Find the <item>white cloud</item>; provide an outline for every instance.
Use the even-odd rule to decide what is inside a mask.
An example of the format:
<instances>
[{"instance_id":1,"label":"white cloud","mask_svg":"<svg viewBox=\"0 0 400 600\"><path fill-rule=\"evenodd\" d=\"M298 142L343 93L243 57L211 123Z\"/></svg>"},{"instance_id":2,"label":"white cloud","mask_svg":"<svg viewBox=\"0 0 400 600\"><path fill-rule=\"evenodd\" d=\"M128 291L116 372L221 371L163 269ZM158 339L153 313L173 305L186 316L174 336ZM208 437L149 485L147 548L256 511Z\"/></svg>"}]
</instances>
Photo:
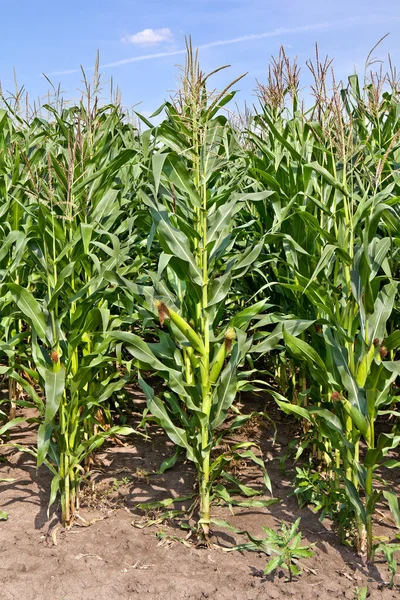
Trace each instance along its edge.
<instances>
[{"instance_id":1,"label":"white cloud","mask_svg":"<svg viewBox=\"0 0 400 600\"><path fill-rule=\"evenodd\" d=\"M132 35L122 37L122 42L126 43L145 46L154 45L163 42L173 42L173 36L171 31L169 28L151 29L149 28Z\"/></svg>"}]
</instances>

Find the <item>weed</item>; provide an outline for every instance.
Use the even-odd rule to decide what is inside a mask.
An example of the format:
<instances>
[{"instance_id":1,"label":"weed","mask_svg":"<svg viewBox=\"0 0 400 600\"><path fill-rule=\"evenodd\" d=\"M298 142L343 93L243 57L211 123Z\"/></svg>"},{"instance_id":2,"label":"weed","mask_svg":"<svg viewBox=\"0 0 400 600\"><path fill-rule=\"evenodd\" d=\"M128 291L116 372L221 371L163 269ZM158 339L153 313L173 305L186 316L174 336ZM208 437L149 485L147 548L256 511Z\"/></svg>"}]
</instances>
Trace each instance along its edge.
<instances>
[{"instance_id":1,"label":"weed","mask_svg":"<svg viewBox=\"0 0 400 600\"><path fill-rule=\"evenodd\" d=\"M366 600L368 596L368 587L366 586L360 588L357 586L354 591L354 600Z\"/></svg>"},{"instance_id":2,"label":"weed","mask_svg":"<svg viewBox=\"0 0 400 600\"><path fill-rule=\"evenodd\" d=\"M400 551L400 544L388 543L383 543L376 548L375 553L381 553L383 554L388 566L390 574L389 588L392 589L394 588L394 582L397 571L397 562L394 555L396 552Z\"/></svg>"},{"instance_id":3,"label":"weed","mask_svg":"<svg viewBox=\"0 0 400 600\"><path fill-rule=\"evenodd\" d=\"M289 572L288 580L292 581L293 575L299 575L301 572L301 566L298 561L302 558L310 558L315 555L311 548L312 545L301 545L302 539L302 533L299 531L300 517L289 527L283 521L280 530L276 531L274 529L264 526L263 529L266 535L264 538L256 538L246 531L240 531L229 528L239 534L244 534L249 538L249 542L235 546L228 551L238 550L241 551L246 550L250 551L263 552L269 556L275 555L266 566L264 573L267 575L280 568Z\"/></svg>"}]
</instances>

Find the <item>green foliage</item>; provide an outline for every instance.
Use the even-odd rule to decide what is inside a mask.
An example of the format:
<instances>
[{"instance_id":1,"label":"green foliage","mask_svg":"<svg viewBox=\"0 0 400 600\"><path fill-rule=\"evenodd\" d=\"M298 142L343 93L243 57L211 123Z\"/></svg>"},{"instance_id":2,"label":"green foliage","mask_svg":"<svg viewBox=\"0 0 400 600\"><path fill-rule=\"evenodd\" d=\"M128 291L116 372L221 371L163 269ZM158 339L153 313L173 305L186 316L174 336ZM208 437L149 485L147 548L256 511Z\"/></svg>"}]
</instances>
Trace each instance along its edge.
<instances>
[{"instance_id":1,"label":"green foliage","mask_svg":"<svg viewBox=\"0 0 400 600\"><path fill-rule=\"evenodd\" d=\"M282 523L280 532L264 526L264 530L267 534L265 540L272 553L277 555L269 561L265 569L264 573L269 574L279 568L282 568L289 571L289 580L291 581L293 575L297 575L301 573L301 569L297 559L311 558L314 554L309 545L301 545L302 539L302 534L298 531L300 523L300 517L289 527Z\"/></svg>"},{"instance_id":2,"label":"green foliage","mask_svg":"<svg viewBox=\"0 0 400 600\"><path fill-rule=\"evenodd\" d=\"M354 599L352 600L366 600L368 596L368 587L366 586L360 588L357 586L354 591Z\"/></svg>"},{"instance_id":3,"label":"green foliage","mask_svg":"<svg viewBox=\"0 0 400 600\"><path fill-rule=\"evenodd\" d=\"M390 574L389 588L393 590L395 578L397 573L397 561L395 557L395 553L400 551L400 544L390 543L384 543L378 545L375 550L375 553L379 554L379 553L383 554L388 566Z\"/></svg>"},{"instance_id":4,"label":"green foliage","mask_svg":"<svg viewBox=\"0 0 400 600\"><path fill-rule=\"evenodd\" d=\"M347 508L346 493L342 488L338 487L338 478L332 477L330 471L328 474L313 470L311 466L296 467L296 474L294 480L294 493L298 500L300 508L309 505L314 505L314 510L320 513L320 521L327 517L340 523L342 529L349 530L354 520L354 510L351 506Z\"/></svg>"},{"instance_id":5,"label":"green foliage","mask_svg":"<svg viewBox=\"0 0 400 600\"><path fill-rule=\"evenodd\" d=\"M90 473L90 454L110 435L131 433L133 429L114 426L105 429L97 416L106 410L111 396L126 384L128 377L117 368L111 329L120 326L120 293L114 283L116 277L135 274L142 263L139 235L131 232L136 216L127 216L133 201L129 196L135 179L134 168L139 161L140 151L137 135L135 147L129 147L135 139L133 128L126 125L117 106L100 107L89 98L87 108L76 106L58 112L49 106L50 119L23 120L11 109L1 122L0 135L4 150L0 167L1 210L3 216L0 234L7 250L0 257L1 314L0 353L9 382L11 406L34 408L37 414L38 432L36 449L26 449L36 457L38 466L45 464L53 475L49 505L61 494L62 520L67 526L72 523L77 509L80 483ZM137 251L136 258L130 256L134 247ZM20 420L10 420L7 427Z\"/></svg>"},{"instance_id":6,"label":"green foliage","mask_svg":"<svg viewBox=\"0 0 400 600\"><path fill-rule=\"evenodd\" d=\"M262 231L265 245L259 257L265 267L253 274L255 295L260 298L260 290L267 290L269 301L284 311L312 324L297 337L285 325L281 325L285 356L274 373L282 388L272 393L283 410L306 421L308 434L314 435L312 445L319 460L334 471L347 495L347 503L355 512L357 550L373 558L372 516L380 493L375 487L375 474L389 452L398 446L400 439L396 426L391 432L375 436L375 422L383 414L390 414L395 404L395 383L398 376L398 292L399 254L398 204L399 190L397 174L398 147L397 134L399 97L395 85L388 94L371 96L371 87L366 84L364 89L355 75L346 90L335 89L335 101L330 104L317 94L314 109L305 115L298 111L297 88L281 93L278 104L283 107L286 95L291 94L292 110L277 110L277 105L270 102L272 92L281 89L273 77L261 95L261 107L254 120L249 157L254 191L273 190L268 201L255 202L249 210L261 223L255 237ZM281 55L276 73L286 74L287 80L296 81L295 75L289 77L291 66ZM259 349L269 351L268 342L260 341ZM365 457L360 451L360 443L367 446ZM321 63L314 73L324 72ZM374 140L373 144L366 143L366 138Z\"/></svg>"},{"instance_id":7,"label":"green foliage","mask_svg":"<svg viewBox=\"0 0 400 600\"><path fill-rule=\"evenodd\" d=\"M298 561L301 559L311 558L314 554L310 545L302 545L302 535L299 529L301 519L299 518L289 527L283 521L280 530L275 530L264 525L263 529L266 534L264 538L257 538L246 531L236 531L236 533L246 535L250 541L233 547L229 551L237 550L241 551L245 550L259 552L263 552L269 556L273 556L266 566L264 573L269 574L280 568L287 571L290 582L293 576L301 574L301 566Z\"/></svg>"},{"instance_id":8,"label":"green foliage","mask_svg":"<svg viewBox=\"0 0 400 600\"><path fill-rule=\"evenodd\" d=\"M236 80L221 93L210 92L208 75L202 73L190 42L180 92L162 107L165 117L158 127L139 115L148 129L140 133L117 103L100 106L98 72L95 68L94 97L88 82L85 100L67 108L56 93L52 102L31 114L22 114L19 95L0 110L0 374L8 383L9 396L0 403L0 436L22 420L16 410L30 408L39 431L35 448L25 448L52 471L50 503L60 496L63 523L71 525L78 511L80 484L90 476L91 455L109 435L132 433L125 414L113 422L111 408L127 383L137 377L148 402L142 424L155 420L197 469L200 501L199 530L208 538L211 500L246 506L266 506L275 500L260 497L272 488L258 447L246 440L219 454L222 438L246 418L235 405L237 394L268 389L282 411L301 420L303 432L295 456L308 452L328 478L317 480L314 472L298 469L296 493L302 502L313 502L322 516L340 514L340 529L349 529L358 551L373 561L373 515L378 501L385 500L399 526L400 516L397 497L378 480L380 467L395 468L400 464L393 456L400 444L398 379L400 375L399 292L400 213L399 209L400 119L398 84L391 78L361 81L355 74L328 95L324 67L317 58L314 107L302 111L297 68L281 53L266 85L259 88L260 106L241 129L226 117L226 107L235 95ZM232 476L228 465L237 460L250 460L260 469L265 487L256 490ZM390 425L381 434L374 431L380 418ZM174 467L177 451L159 470Z\"/></svg>"},{"instance_id":9,"label":"green foliage","mask_svg":"<svg viewBox=\"0 0 400 600\"><path fill-rule=\"evenodd\" d=\"M0 511L0 521L4 521L8 519L8 512L1 510ZM0 478L0 483L5 482L11 482L15 480L11 478L10 478Z\"/></svg>"},{"instance_id":10,"label":"green foliage","mask_svg":"<svg viewBox=\"0 0 400 600\"><path fill-rule=\"evenodd\" d=\"M272 491L263 460L256 456L248 442L234 446L233 451L213 457L213 450L221 437L218 430L225 421L239 389L238 369L244 365L253 340L246 330L267 303L248 304L244 309L231 300L237 279L248 272L262 249L262 243L243 243L235 226L235 217L249 196L243 192L244 176L244 154L235 133L219 110L233 95L225 91L216 99L209 96L206 85L208 77L200 71L197 59L189 43L183 83L183 90L178 102L164 104L166 120L151 133L159 141L152 154L149 179L140 190L141 197L151 215L154 238L150 243L158 245L158 254L154 272L150 273L152 286L143 289L144 307L149 325L157 340L148 343L135 334L115 332L114 336L133 357L133 365L142 372L154 371L165 380L165 388L156 394L140 373L139 382L145 394L151 417L162 427L173 442L184 450L197 469L200 500L199 528L204 537L208 538L211 500L217 498L230 504L236 504L232 492L245 494L249 499L240 501L241 506L267 506L271 501L251 498L263 492L252 490L230 477L225 468L232 459L252 460L262 471L266 488ZM220 477L228 481L230 489L220 482ZM261 198L269 196L267 192L257 195Z\"/></svg>"},{"instance_id":11,"label":"green foliage","mask_svg":"<svg viewBox=\"0 0 400 600\"><path fill-rule=\"evenodd\" d=\"M132 477L127 476L125 477L124 477L119 480L115 478L113 480L112 485L112 489L115 493L119 488L123 486L129 485L133 481Z\"/></svg>"}]
</instances>

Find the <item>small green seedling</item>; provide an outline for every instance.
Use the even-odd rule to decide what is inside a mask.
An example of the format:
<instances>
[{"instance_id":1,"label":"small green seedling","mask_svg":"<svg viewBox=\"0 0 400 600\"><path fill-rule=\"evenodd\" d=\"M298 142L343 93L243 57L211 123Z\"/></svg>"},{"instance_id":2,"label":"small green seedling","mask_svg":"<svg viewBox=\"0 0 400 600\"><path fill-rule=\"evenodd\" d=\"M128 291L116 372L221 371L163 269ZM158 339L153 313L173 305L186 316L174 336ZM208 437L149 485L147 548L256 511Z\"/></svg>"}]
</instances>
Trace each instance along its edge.
<instances>
[{"instance_id":1,"label":"small green seedling","mask_svg":"<svg viewBox=\"0 0 400 600\"><path fill-rule=\"evenodd\" d=\"M118 491L119 488L130 484L132 481L132 477L124 477L120 480L114 478L112 485L112 490L114 491Z\"/></svg>"},{"instance_id":2,"label":"small green seedling","mask_svg":"<svg viewBox=\"0 0 400 600\"><path fill-rule=\"evenodd\" d=\"M250 551L263 552L269 556L276 555L268 563L264 571L266 575L271 573L277 569L281 568L289 572L288 580L292 581L293 575L298 575L302 572L297 559L304 558L310 558L315 555L311 549L311 545L301 545L302 535L298 530L301 518L299 518L288 528L283 521L280 530L276 531L268 527L262 527L267 536L261 539L256 538L246 531L240 531L229 528L240 534L244 534L251 540L247 543L238 545L228 550L230 551L237 550L241 551L246 550Z\"/></svg>"},{"instance_id":3,"label":"small green seedling","mask_svg":"<svg viewBox=\"0 0 400 600\"><path fill-rule=\"evenodd\" d=\"M8 519L8 514L6 511L0 510L0 521L4 521ZM9 478L0 478L0 482L11 482L15 481L15 479Z\"/></svg>"},{"instance_id":4,"label":"small green seedling","mask_svg":"<svg viewBox=\"0 0 400 600\"><path fill-rule=\"evenodd\" d=\"M379 545L376 549L376 553L383 553L389 569L391 577L389 583L389 588L393 589L394 585L394 581L397 571L397 562L394 556L395 552L400 551L400 544L389 543L389 544L384 543Z\"/></svg>"},{"instance_id":5,"label":"small green seedling","mask_svg":"<svg viewBox=\"0 0 400 600\"><path fill-rule=\"evenodd\" d=\"M360 589L357 585L354 591L354 600L366 600L368 595L368 588L369 587L365 586L361 588Z\"/></svg>"},{"instance_id":6,"label":"small green seedling","mask_svg":"<svg viewBox=\"0 0 400 600\"><path fill-rule=\"evenodd\" d=\"M279 568L283 568L289 572L289 581L291 581L293 575L299 575L301 571L300 567L296 561L301 558L311 558L314 554L309 545L301 545L302 534L298 530L300 522L300 518L293 523L291 527L287 527L283 521L279 532L266 527L263 528L267 535L266 542L269 546L272 554L278 555L269 561L265 569L264 573L269 574Z\"/></svg>"}]
</instances>

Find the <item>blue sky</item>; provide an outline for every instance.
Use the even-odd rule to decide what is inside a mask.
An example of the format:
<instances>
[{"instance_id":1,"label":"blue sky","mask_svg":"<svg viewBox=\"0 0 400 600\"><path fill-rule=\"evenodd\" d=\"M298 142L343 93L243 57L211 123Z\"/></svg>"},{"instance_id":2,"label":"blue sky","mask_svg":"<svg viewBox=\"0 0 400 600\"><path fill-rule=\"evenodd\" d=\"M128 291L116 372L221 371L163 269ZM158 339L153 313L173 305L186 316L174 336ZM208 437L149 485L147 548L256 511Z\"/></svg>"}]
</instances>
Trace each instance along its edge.
<instances>
[{"instance_id":1,"label":"blue sky","mask_svg":"<svg viewBox=\"0 0 400 600\"><path fill-rule=\"evenodd\" d=\"M382 59L390 52L395 63L400 67L400 0L384 0L379 3L375 0L254 0L71 0L67 2L35 0L0 0L2 31L0 42L0 79L4 90L13 90L13 67L15 67L19 83L25 85L32 99L46 93L48 84L41 74L46 73L55 85L59 83L67 98L77 98L82 87L80 65L91 75L97 49L99 49L104 83L112 79L122 90L123 105L128 106L138 105L138 110L150 114L177 86L177 64L183 64L184 35L192 35L194 44L199 46L203 70L208 71L227 63L233 66L215 77L214 85L219 88L242 73L248 72L247 77L238 84L240 101L254 101L255 79L266 81L269 56L277 54L280 45L284 45L288 55L298 57L305 85L311 80L304 65L306 59L313 56L315 41L319 43L320 55L333 57L338 78L344 78L356 68L362 72L367 54L382 35L391 33L374 54ZM108 85L103 96L107 99Z\"/></svg>"}]
</instances>

